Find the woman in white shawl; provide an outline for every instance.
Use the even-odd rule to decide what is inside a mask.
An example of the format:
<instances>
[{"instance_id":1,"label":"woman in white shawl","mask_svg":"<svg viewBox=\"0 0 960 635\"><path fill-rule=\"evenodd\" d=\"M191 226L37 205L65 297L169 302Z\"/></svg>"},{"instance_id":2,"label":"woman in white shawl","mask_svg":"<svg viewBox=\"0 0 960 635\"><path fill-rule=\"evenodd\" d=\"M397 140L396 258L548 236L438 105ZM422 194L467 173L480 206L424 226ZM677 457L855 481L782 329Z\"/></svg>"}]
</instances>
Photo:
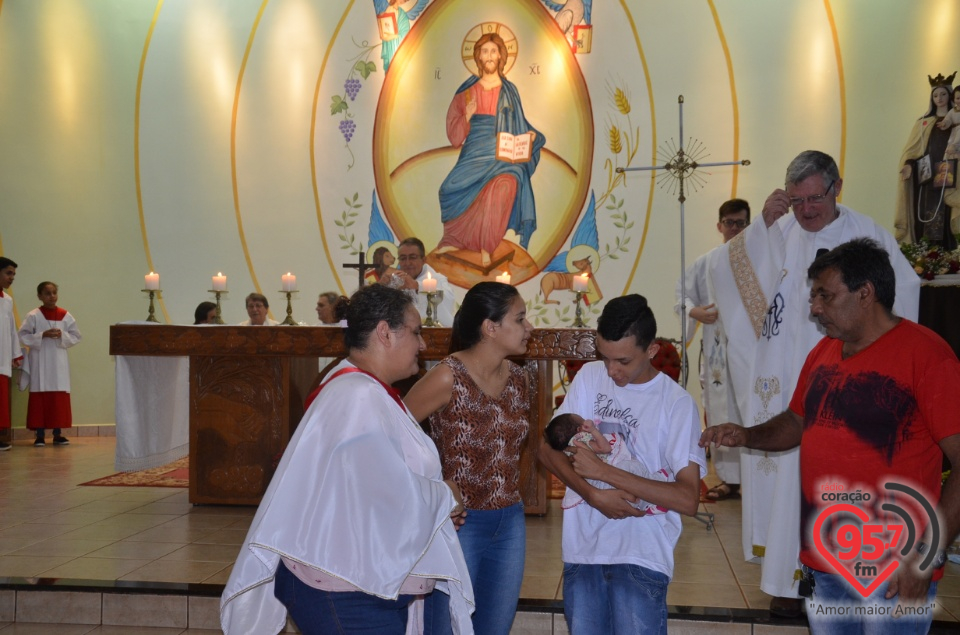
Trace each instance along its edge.
<instances>
[{"instance_id":1,"label":"woman in white shawl","mask_svg":"<svg viewBox=\"0 0 960 635\"><path fill-rule=\"evenodd\" d=\"M439 456L433 442L421 430L389 384L416 373L418 352L423 348L419 315L407 294L378 284L359 289L350 300L344 339L350 354L329 375L314 397L288 447L255 516L221 599L221 624L226 634L274 634L283 629L288 611L302 633L408 633L422 630L422 598L431 592L449 593L453 631L471 634L472 589L453 521L462 522L463 506L457 485L442 481Z\"/></svg>"}]
</instances>

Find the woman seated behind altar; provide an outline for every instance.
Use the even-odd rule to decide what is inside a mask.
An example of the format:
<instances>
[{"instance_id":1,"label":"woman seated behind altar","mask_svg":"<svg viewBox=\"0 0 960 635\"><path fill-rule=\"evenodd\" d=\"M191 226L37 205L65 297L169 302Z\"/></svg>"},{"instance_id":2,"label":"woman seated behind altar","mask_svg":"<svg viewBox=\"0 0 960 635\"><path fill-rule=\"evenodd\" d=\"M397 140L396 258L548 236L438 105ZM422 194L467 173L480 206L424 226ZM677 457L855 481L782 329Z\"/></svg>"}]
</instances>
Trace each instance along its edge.
<instances>
[{"instance_id":1,"label":"woman seated behind altar","mask_svg":"<svg viewBox=\"0 0 960 635\"><path fill-rule=\"evenodd\" d=\"M195 310L195 318L194 325L209 324L217 324L217 306L214 302L204 301L199 304Z\"/></svg>"}]
</instances>

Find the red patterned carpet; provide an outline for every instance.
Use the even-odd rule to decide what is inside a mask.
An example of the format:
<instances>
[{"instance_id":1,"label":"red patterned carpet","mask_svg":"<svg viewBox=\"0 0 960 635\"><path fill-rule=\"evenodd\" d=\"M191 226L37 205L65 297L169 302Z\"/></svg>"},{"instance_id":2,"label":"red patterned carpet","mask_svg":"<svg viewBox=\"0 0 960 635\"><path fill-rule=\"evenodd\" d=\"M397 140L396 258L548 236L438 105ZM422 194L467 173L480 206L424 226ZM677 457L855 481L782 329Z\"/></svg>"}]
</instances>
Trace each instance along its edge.
<instances>
[{"instance_id":1,"label":"red patterned carpet","mask_svg":"<svg viewBox=\"0 0 960 635\"><path fill-rule=\"evenodd\" d=\"M111 486L134 487L172 487L187 488L189 484L189 458L185 457L166 465L136 472L121 472L80 484L84 486Z\"/></svg>"}]
</instances>

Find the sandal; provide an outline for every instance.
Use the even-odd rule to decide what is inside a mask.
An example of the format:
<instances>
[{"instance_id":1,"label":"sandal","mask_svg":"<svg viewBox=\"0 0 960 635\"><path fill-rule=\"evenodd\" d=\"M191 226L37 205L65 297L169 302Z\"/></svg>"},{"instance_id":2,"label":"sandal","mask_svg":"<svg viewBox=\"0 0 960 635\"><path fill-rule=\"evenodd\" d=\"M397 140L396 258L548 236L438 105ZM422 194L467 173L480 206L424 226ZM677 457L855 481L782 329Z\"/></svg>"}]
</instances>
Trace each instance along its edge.
<instances>
[{"instance_id":1,"label":"sandal","mask_svg":"<svg viewBox=\"0 0 960 635\"><path fill-rule=\"evenodd\" d=\"M739 496L740 484L728 484L722 481L720 484L711 488L707 491L705 496L708 500L715 501L720 501L732 497Z\"/></svg>"}]
</instances>

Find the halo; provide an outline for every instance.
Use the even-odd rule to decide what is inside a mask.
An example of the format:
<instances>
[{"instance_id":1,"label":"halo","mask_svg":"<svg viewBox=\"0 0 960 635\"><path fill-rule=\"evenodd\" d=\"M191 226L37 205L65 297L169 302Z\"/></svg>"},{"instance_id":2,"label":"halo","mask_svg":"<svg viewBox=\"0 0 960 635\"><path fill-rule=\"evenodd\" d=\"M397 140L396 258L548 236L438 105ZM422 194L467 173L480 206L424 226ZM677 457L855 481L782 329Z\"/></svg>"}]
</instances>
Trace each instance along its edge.
<instances>
[{"instance_id":1,"label":"halo","mask_svg":"<svg viewBox=\"0 0 960 635\"><path fill-rule=\"evenodd\" d=\"M592 267L592 272L591 276L595 275L600 266L600 255L598 251L589 245L581 244L573 247L568 251L566 259L566 267L568 272L576 274L579 270L573 265L574 261L578 261L589 257Z\"/></svg>"},{"instance_id":2,"label":"halo","mask_svg":"<svg viewBox=\"0 0 960 635\"><path fill-rule=\"evenodd\" d=\"M369 246L368 250L366 252L366 259L368 263L372 263L373 261L374 254L379 247L386 247L396 260L398 256L398 247L393 243L386 240L382 240L376 242Z\"/></svg>"},{"instance_id":3,"label":"halo","mask_svg":"<svg viewBox=\"0 0 960 635\"><path fill-rule=\"evenodd\" d=\"M473 57L474 46L481 36L488 33L497 33L504 41L507 52L507 59L504 66L503 75L507 74L515 63L518 52L518 42L513 31L504 24L496 22L483 22L469 30L464 39L461 50L462 61L468 72L475 75L479 72Z\"/></svg>"}]
</instances>

